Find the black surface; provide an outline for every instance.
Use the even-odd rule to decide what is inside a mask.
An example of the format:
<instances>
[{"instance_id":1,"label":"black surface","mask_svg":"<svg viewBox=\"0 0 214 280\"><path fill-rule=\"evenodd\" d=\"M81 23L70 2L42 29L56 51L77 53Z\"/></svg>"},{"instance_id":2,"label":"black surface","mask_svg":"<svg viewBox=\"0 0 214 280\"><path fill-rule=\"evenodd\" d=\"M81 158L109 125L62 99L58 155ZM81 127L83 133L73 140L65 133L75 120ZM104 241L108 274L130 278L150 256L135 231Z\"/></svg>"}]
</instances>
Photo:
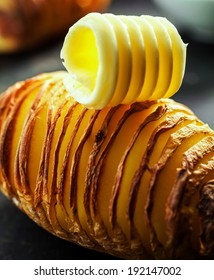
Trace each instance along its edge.
<instances>
[{"instance_id":1,"label":"black surface","mask_svg":"<svg viewBox=\"0 0 214 280\"><path fill-rule=\"evenodd\" d=\"M88 250L76 245L60 239L52 235L39 227L24 214L17 209L13 204L0 194L0 259L71 259L93 259L117 259L111 256ZM202 43L194 41L188 36L183 34L184 41L189 43L188 47L187 66L184 81L179 93L175 95L174 99L184 103L190 107L200 118L214 128L214 112L213 108L214 100L214 58L213 53L214 45ZM31 52L17 55L0 56L0 92L17 81L23 80L35 74L63 69L59 56L63 40L59 40L41 49L38 49ZM118 14L156 14L160 13L153 7L151 0L145 1L140 0L136 1L115 0L108 11Z\"/></svg>"},{"instance_id":2,"label":"black surface","mask_svg":"<svg viewBox=\"0 0 214 280\"><path fill-rule=\"evenodd\" d=\"M33 259L37 260L54 259L68 260L76 259L74 260L91 259L91 260L98 259L116 259L111 256L83 248L77 245L61 239L47 232L38 226L23 213L16 208L9 200L1 195L0 200L0 259Z\"/></svg>"}]
</instances>

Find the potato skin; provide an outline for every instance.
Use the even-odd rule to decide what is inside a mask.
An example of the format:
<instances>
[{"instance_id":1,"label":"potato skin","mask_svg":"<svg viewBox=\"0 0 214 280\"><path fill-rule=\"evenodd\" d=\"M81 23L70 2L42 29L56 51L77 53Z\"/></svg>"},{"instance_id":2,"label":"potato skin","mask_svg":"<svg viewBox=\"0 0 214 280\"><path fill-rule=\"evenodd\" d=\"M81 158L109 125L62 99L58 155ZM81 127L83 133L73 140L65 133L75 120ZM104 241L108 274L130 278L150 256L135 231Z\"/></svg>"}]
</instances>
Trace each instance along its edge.
<instances>
[{"instance_id":1,"label":"potato skin","mask_svg":"<svg viewBox=\"0 0 214 280\"><path fill-rule=\"evenodd\" d=\"M213 254L212 219L214 164L214 132L194 115L187 107L172 100L164 99L105 108L101 110L87 109L82 105L74 101L64 87L63 82L66 72L45 73L14 85L0 95L0 177L1 191L32 219L38 224L53 234L86 247L127 259L176 259L211 258Z\"/></svg>"}]
</instances>

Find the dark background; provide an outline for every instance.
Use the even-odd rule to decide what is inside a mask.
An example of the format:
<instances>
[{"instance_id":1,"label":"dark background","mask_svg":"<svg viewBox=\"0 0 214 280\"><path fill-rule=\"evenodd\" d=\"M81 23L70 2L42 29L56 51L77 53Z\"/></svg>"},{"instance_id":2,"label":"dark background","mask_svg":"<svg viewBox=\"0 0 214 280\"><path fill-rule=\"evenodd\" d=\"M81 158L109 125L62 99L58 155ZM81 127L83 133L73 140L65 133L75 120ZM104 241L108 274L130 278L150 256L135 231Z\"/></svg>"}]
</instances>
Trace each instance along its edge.
<instances>
[{"instance_id":1,"label":"dark background","mask_svg":"<svg viewBox=\"0 0 214 280\"><path fill-rule=\"evenodd\" d=\"M13 204L0 194L0 259L71 259L79 260L84 259L117 259L111 256L88 250L76 245L60 239L48 233L33 222L24 214L16 208ZM188 45L186 73L180 90L173 98L178 101L186 104L195 112L197 116L214 128L214 58L213 54L214 44L210 42L201 42L195 39L185 30L179 30L183 39ZM3 92L9 86L20 80L23 80L36 74L64 69L61 62L59 55L63 40L62 38L42 48L26 53L14 55L0 55L0 92ZM114 0L108 11L117 14L134 14L138 15L142 14L159 15L164 15L154 5L152 1L134 0L130 1L120 0Z\"/></svg>"}]
</instances>

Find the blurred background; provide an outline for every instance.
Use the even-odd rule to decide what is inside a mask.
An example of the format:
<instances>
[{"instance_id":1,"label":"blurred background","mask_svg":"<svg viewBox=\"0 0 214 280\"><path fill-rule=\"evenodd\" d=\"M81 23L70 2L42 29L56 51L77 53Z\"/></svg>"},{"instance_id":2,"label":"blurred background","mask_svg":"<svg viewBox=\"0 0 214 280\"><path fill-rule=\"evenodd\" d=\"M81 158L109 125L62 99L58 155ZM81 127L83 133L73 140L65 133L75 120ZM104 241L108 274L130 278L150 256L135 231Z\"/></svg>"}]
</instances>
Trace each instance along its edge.
<instances>
[{"instance_id":1,"label":"blurred background","mask_svg":"<svg viewBox=\"0 0 214 280\"><path fill-rule=\"evenodd\" d=\"M113 0L105 11L117 14L135 15L148 14L165 16L175 24L185 43L188 43L187 60L186 70L183 83L179 92L172 98L187 105L192 109L199 118L214 128L214 57L213 53L214 47L214 0L148 0ZM15 206L0 194L0 259L116 259L110 256L85 249L53 236L40 228L25 215L18 210ZM33 48L17 53L0 53L0 92L4 91L11 85L18 81L23 80L36 74L64 69L59 56L64 37L58 36L40 47Z\"/></svg>"}]
</instances>

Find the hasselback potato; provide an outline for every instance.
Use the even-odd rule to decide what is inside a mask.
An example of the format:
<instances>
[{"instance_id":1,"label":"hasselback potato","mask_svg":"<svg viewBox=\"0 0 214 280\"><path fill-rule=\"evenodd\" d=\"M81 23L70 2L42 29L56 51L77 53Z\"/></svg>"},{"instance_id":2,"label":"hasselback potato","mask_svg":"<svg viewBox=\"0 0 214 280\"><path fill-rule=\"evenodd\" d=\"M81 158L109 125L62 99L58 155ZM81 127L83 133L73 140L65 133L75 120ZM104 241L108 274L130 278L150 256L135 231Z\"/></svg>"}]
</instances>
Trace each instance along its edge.
<instances>
[{"instance_id":1,"label":"hasselback potato","mask_svg":"<svg viewBox=\"0 0 214 280\"><path fill-rule=\"evenodd\" d=\"M61 52L63 62L68 71L44 73L13 85L0 95L0 190L36 223L57 236L89 248L127 259L146 259L211 258L214 254L213 222L214 152L214 131L197 118L191 110L184 105L167 98L173 95L181 85L185 69L186 47L174 26L165 19L147 16L135 17L116 16L108 14L91 13L76 23L69 31Z\"/></svg>"},{"instance_id":2,"label":"hasselback potato","mask_svg":"<svg viewBox=\"0 0 214 280\"><path fill-rule=\"evenodd\" d=\"M185 106L169 99L161 99L105 108L101 110L88 109L74 100L65 88L63 81L68 72L56 72L43 74L15 84L0 96L0 179L2 192L39 225L58 236L86 247L124 258L187 258L212 256L213 250L213 218L214 138L214 132L202 122Z\"/></svg>"},{"instance_id":3,"label":"hasselback potato","mask_svg":"<svg viewBox=\"0 0 214 280\"><path fill-rule=\"evenodd\" d=\"M104 11L110 3L110 0L93 0L89 1L81 0L29 0L25 1L21 0L0 0L0 53L7 53L16 52L22 50L26 50L43 44L49 40L60 36L64 36L70 26L83 16L92 11Z\"/></svg>"}]
</instances>

